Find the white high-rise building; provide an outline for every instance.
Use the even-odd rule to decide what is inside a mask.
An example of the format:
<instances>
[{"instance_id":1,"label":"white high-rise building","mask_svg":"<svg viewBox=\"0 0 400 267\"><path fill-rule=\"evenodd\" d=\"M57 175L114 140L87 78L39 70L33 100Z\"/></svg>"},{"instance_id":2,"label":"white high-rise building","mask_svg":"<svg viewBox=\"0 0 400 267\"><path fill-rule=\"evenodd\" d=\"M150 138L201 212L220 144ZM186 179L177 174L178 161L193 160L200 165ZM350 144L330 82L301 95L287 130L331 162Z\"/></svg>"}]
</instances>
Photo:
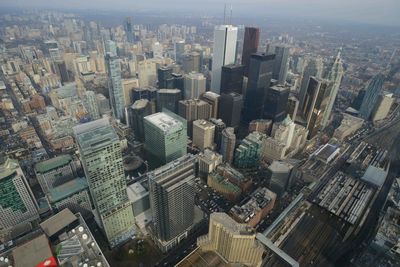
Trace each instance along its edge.
<instances>
[{"instance_id":1,"label":"white high-rise building","mask_svg":"<svg viewBox=\"0 0 400 267\"><path fill-rule=\"evenodd\" d=\"M203 74L199 73L191 72L193 73L185 74L184 79L185 99L199 99L202 94L206 92L206 79Z\"/></svg>"},{"instance_id":2,"label":"white high-rise building","mask_svg":"<svg viewBox=\"0 0 400 267\"><path fill-rule=\"evenodd\" d=\"M213 48L212 67L212 71L211 90L216 93L220 94L221 76L222 66L235 63L238 28L231 25L221 25L215 27L214 32L214 43Z\"/></svg>"}]
</instances>

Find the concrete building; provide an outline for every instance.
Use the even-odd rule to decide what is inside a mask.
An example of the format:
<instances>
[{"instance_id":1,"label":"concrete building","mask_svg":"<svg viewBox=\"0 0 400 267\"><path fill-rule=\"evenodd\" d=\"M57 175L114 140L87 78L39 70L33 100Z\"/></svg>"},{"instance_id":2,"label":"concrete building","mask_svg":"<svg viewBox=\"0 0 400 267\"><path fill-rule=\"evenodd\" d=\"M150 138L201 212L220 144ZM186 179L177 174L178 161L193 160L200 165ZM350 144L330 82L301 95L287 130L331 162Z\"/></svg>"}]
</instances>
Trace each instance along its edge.
<instances>
[{"instance_id":1,"label":"concrete building","mask_svg":"<svg viewBox=\"0 0 400 267\"><path fill-rule=\"evenodd\" d=\"M232 183L239 187L243 192L248 192L251 188L252 184L252 180L251 177L243 175L243 174L234 168L229 164L222 164L218 166L217 165L216 172L219 174L226 179L227 179Z\"/></svg>"},{"instance_id":2,"label":"concrete building","mask_svg":"<svg viewBox=\"0 0 400 267\"><path fill-rule=\"evenodd\" d=\"M252 132L244 139L242 141L235 151L234 160L234 165L239 168L249 168L253 167L258 166L262 154L263 148L263 141L267 136L258 132Z\"/></svg>"},{"instance_id":3,"label":"concrete building","mask_svg":"<svg viewBox=\"0 0 400 267\"><path fill-rule=\"evenodd\" d=\"M375 76L369 81L367 86L365 90L365 94L362 101L359 112L359 116L365 120L369 120L371 116L372 112L375 107L383 85L385 80L385 76L382 74L378 74Z\"/></svg>"},{"instance_id":4,"label":"concrete building","mask_svg":"<svg viewBox=\"0 0 400 267\"><path fill-rule=\"evenodd\" d=\"M201 57L199 52L193 51L194 52L187 53L183 55L182 61L183 71L184 69L185 73L196 72L200 72L201 70Z\"/></svg>"},{"instance_id":5,"label":"concrete building","mask_svg":"<svg viewBox=\"0 0 400 267\"><path fill-rule=\"evenodd\" d=\"M193 122L193 145L197 147L202 151L207 148L211 148L211 149L215 147L214 141L215 125L205 120L197 120Z\"/></svg>"},{"instance_id":6,"label":"concrete building","mask_svg":"<svg viewBox=\"0 0 400 267\"><path fill-rule=\"evenodd\" d=\"M227 94L223 93L220 98L219 115L218 117L222 119L227 126L227 127L231 127L235 128L239 127L239 126L241 119L241 113L243 105L243 96L239 94L235 93L231 93Z\"/></svg>"},{"instance_id":7,"label":"concrete building","mask_svg":"<svg viewBox=\"0 0 400 267\"><path fill-rule=\"evenodd\" d=\"M198 155L199 171L199 176L202 177L206 177L215 170L218 165L222 164L222 155L219 154L209 149L205 149L204 152L203 152Z\"/></svg>"},{"instance_id":8,"label":"concrete building","mask_svg":"<svg viewBox=\"0 0 400 267\"><path fill-rule=\"evenodd\" d=\"M208 103L211 107L211 112L210 117L215 119L218 118L219 104L220 99L220 95L210 91L206 91L200 98L200 99Z\"/></svg>"},{"instance_id":9,"label":"concrete building","mask_svg":"<svg viewBox=\"0 0 400 267\"><path fill-rule=\"evenodd\" d=\"M121 143L114 129L109 123L106 118L80 125L73 128L78 145L81 161L97 213L99 217L100 225L104 232L111 247L114 247L124 242L133 236L134 232L134 218L127 194L126 189L126 183L122 161Z\"/></svg>"},{"instance_id":10,"label":"concrete building","mask_svg":"<svg viewBox=\"0 0 400 267\"><path fill-rule=\"evenodd\" d=\"M209 231L208 235L202 236L198 238L197 243L201 250L207 251L208 250L215 251L220 255L230 264L238 264L255 267L256 266L261 266L264 249L263 245L258 241L256 239L256 231L247 225L238 223L225 213L212 213L210 216Z\"/></svg>"},{"instance_id":11,"label":"concrete building","mask_svg":"<svg viewBox=\"0 0 400 267\"><path fill-rule=\"evenodd\" d=\"M395 100L395 97L394 99L393 94L383 94L385 95L380 95L378 98L375 108L372 113L372 121L378 121L386 118L388 115L393 104Z\"/></svg>"},{"instance_id":12,"label":"concrete building","mask_svg":"<svg viewBox=\"0 0 400 267\"><path fill-rule=\"evenodd\" d=\"M272 120L258 119L250 122L249 127L249 132L252 132L257 131L264 134L269 135L270 135L270 131L271 133L273 123Z\"/></svg>"},{"instance_id":13,"label":"concrete building","mask_svg":"<svg viewBox=\"0 0 400 267\"><path fill-rule=\"evenodd\" d=\"M270 180L270 187L273 192L277 194L277 196L282 196L286 190L290 187L291 183L291 174L293 167L293 165L287 162L283 161L273 161L271 165L268 167L267 172L267 176Z\"/></svg>"},{"instance_id":14,"label":"concrete building","mask_svg":"<svg viewBox=\"0 0 400 267\"><path fill-rule=\"evenodd\" d=\"M324 70L323 61L321 57L318 57L314 58L308 59L302 75L302 80L299 95L299 108L302 110L304 106L304 103L308 87L309 87L309 82L311 77L320 78L318 79L322 78L323 70Z\"/></svg>"},{"instance_id":15,"label":"concrete building","mask_svg":"<svg viewBox=\"0 0 400 267\"><path fill-rule=\"evenodd\" d=\"M279 84L283 84L283 86L286 82L287 75L289 63L289 57L290 47L289 47L285 45L274 45L275 62L274 65L273 74L272 78L278 81Z\"/></svg>"},{"instance_id":16,"label":"concrete building","mask_svg":"<svg viewBox=\"0 0 400 267\"><path fill-rule=\"evenodd\" d=\"M132 184L127 187L128 198L132 204L133 214L134 212L136 218L138 215L150 210L150 200L149 193L143 186L140 182L137 182Z\"/></svg>"},{"instance_id":17,"label":"concrete building","mask_svg":"<svg viewBox=\"0 0 400 267\"><path fill-rule=\"evenodd\" d=\"M280 85L276 85L270 87L267 92L265 98L263 116L264 119L269 119L274 122L279 122L285 119L287 114L286 112L289 94L290 88L286 86Z\"/></svg>"},{"instance_id":18,"label":"concrete building","mask_svg":"<svg viewBox=\"0 0 400 267\"><path fill-rule=\"evenodd\" d=\"M237 38L238 28L231 25L221 25L215 27L214 32L214 43L213 48L212 67L212 71L211 90L216 93L220 95L221 77L222 67L226 65L235 63L236 57L236 52Z\"/></svg>"},{"instance_id":19,"label":"concrete building","mask_svg":"<svg viewBox=\"0 0 400 267\"><path fill-rule=\"evenodd\" d=\"M157 66L156 62L148 59L147 60L139 61L137 64L137 66L139 82L140 87L155 86L156 86L157 80Z\"/></svg>"},{"instance_id":20,"label":"concrete building","mask_svg":"<svg viewBox=\"0 0 400 267\"><path fill-rule=\"evenodd\" d=\"M150 102L146 99L141 99L136 101L135 101L133 105L130 106L127 110L128 116L127 121L129 126L133 131L135 138L139 141L143 142L145 139L144 121L144 117L153 114Z\"/></svg>"},{"instance_id":21,"label":"concrete building","mask_svg":"<svg viewBox=\"0 0 400 267\"><path fill-rule=\"evenodd\" d=\"M186 122L177 116L175 116L171 113L160 112L144 117L145 143L145 149L150 161L150 165L157 167L177 159L185 155L187 150L187 135Z\"/></svg>"},{"instance_id":22,"label":"concrete building","mask_svg":"<svg viewBox=\"0 0 400 267\"><path fill-rule=\"evenodd\" d=\"M68 154L64 154L66 155L61 155L36 164L34 170L35 168L35 173L38 181L42 189L45 194L49 192L49 190L70 180L74 178L76 172L74 163L72 157Z\"/></svg>"},{"instance_id":23,"label":"concrete building","mask_svg":"<svg viewBox=\"0 0 400 267\"><path fill-rule=\"evenodd\" d=\"M216 150L219 151L220 151L221 147L222 133L223 131L226 127L225 123L220 119L212 118L210 118L209 121L215 125L215 130L214 141L216 144Z\"/></svg>"},{"instance_id":24,"label":"concrete building","mask_svg":"<svg viewBox=\"0 0 400 267\"><path fill-rule=\"evenodd\" d=\"M220 194L225 198L233 202L237 201L241 195L242 191L239 186L236 185L225 178L220 174L216 172L213 172L208 175L207 180L207 184L208 186L216 191Z\"/></svg>"},{"instance_id":25,"label":"concrete building","mask_svg":"<svg viewBox=\"0 0 400 267\"><path fill-rule=\"evenodd\" d=\"M349 115L350 114L343 113L343 119L339 127L335 129L335 131L333 137L337 138L338 140L342 141L347 137L353 134L364 125L364 120L360 118Z\"/></svg>"},{"instance_id":26,"label":"concrete building","mask_svg":"<svg viewBox=\"0 0 400 267\"><path fill-rule=\"evenodd\" d=\"M287 116L288 114L292 120L295 121L298 113L299 107L299 100L294 96L289 96L288 99L286 109Z\"/></svg>"},{"instance_id":27,"label":"concrete building","mask_svg":"<svg viewBox=\"0 0 400 267\"><path fill-rule=\"evenodd\" d=\"M201 95L205 93L206 91L206 79L203 74L191 72L191 73L186 74L184 77L184 98L187 99L199 99Z\"/></svg>"},{"instance_id":28,"label":"concrete building","mask_svg":"<svg viewBox=\"0 0 400 267\"><path fill-rule=\"evenodd\" d=\"M95 120L100 118L100 114L98 105L95 92L93 91L86 91L84 94L84 101L83 101L88 114L92 120Z\"/></svg>"},{"instance_id":29,"label":"concrete building","mask_svg":"<svg viewBox=\"0 0 400 267\"><path fill-rule=\"evenodd\" d=\"M123 79L122 82L123 97L124 101L124 105L125 107L131 105L133 102L132 97L131 99L133 89L135 88L139 88L139 80L136 78L133 78L129 79Z\"/></svg>"},{"instance_id":30,"label":"concrete building","mask_svg":"<svg viewBox=\"0 0 400 267\"><path fill-rule=\"evenodd\" d=\"M23 222L33 222L39 220L38 205L25 176L17 161L9 158L7 158L0 166L0 231L9 229Z\"/></svg>"},{"instance_id":31,"label":"concrete building","mask_svg":"<svg viewBox=\"0 0 400 267\"><path fill-rule=\"evenodd\" d=\"M197 100L192 99L188 100L185 100L179 101L178 108L178 115L183 118L187 121L188 125L187 131L189 136L192 136L192 125L193 121L201 119L206 119L206 120L210 118L212 109L211 105L206 102L202 100Z\"/></svg>"},{"instance_id":32,"label":"concrete building","mask_svg":"<svg viewBox=\"0 0 400 267\"><path fill-rule=\"evenodd\" d=\"M234 132L234 128L228 127L222 131L221 144L220 153L223 157L224 162L226 162L230 164L233 162L235 149L236 145L236 136Z\"/></svg>"},{"instance_id":33,"label":"concrete building","mask_svg":"<svg viewBox=\"0 0 400 267\"><path fill-rule=\"evenodd\" d=\"M169 110L174 113L178 113L178 109L179 101L182 100L182 94L181 90L177 89L159 89L157 92L157 101L156 99L157 107L157 112L162 112L164 108Z\"/></svg>"},{"instance_id":34,"label":"concrete building","mask_svg":"<svg viewBox=\"0 0 400 267\"><path fill-rule=\"evenodd\" d=\"M229 212L235 220L241 223L244 223L252 227L254 227L259 223L271 212L274 207L276 198L276 194L268 189L264 187L256 189L252 194L250 198L247 202L240 206L236 205L232 208Z\"/></svg>"},{"instance_id":35,"label":"concrete building","mask_svg":"<svg viewBox=\"0 0 400 267\"><path fill-rule=\"evenodd\" d=\"M188 233L195 223L195 203L194 205L195 193L193 184L196 176L195 171L195 167L197 160L196 156L191 154L187 154L149 173L148 178L150 198L150 203L153 220L152 227L153 235L158 242L160 248L164 251L168 251L181 240L186 237Z\"/></svg>"}]
</instances>

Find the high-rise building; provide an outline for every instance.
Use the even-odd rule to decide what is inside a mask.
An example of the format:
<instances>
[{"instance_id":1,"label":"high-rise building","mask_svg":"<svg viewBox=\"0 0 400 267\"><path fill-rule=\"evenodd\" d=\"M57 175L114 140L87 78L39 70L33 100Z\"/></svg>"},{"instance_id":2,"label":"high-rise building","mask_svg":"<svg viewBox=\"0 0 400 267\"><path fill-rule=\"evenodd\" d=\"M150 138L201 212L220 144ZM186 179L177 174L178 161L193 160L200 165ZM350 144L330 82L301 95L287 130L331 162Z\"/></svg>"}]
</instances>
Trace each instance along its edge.
<instances>
[{"instance_id":1,"label":"high-rise building","mask_svg":"<svg viewBox=\"0 0 400 267\"><path fill-rule=\"evenodd\" d=\"M137 78L134 78L130 79L123 79L122 82L123 95L124 101L124 105L125 107L130 106L133 102L131 98L132 98L132 95L135 88L139 88L139 81Z\"/></svg>"},{"instance_id":2,"label":"high-rise building","mask_svg":"<svg viewBox=\"0 0 400 267\"><path fill-rule=\"evenodd\" d=\"M98 106L100 115L102 115L106 114L111 113L109 100L102 94L96 94L96 98L97 106Z\"/></svg>"},{"instance_id":3,"label":"high-rise building","mask_svg":"<svg viewBox=\"0 0 400 267\"><path fill-rule=\"evenodd\" d=\"M341 49L340 49L329 71L327 79L331 81L333 83L329 98L329 100L327 108L324 114L324 117L322 122L322 126L325 127L328 125L334 104L339 90L344 73L343 62L342 64L341 55Z\"/></svg>"},{"instance_id":4,"label":"high-rise building","mask_svg":"<svg viewBox=\"0 0 400 267\"><path fill-rule=\"evenodd\" d=\"M268 167L267 172L267 176L270 180L270 182L271 190L277 194L279 196L283 195L285 191L289 188L291 184L290 183L291 172L293 168L293 165L287 162L283 161L273 161L271 165Z\"/></svg>"},{"instance_id":5,"label":"high-rise building","mask_svg":"<svg viewBox=\"0 0 400 267\"><path fill-rule=\"evenodd\" d=\"M132 209L127 194L126 188L126 183L122 159L121 143L114 129L109 123L108 119L102 119L79 125L73 128L78 146L82 164L88 183L94 205L98 214L101 226L104 231L110 246L114 247L131 238L134 233L134 218Z\"/></svg>"},{"instance_id":6,"label":"high-rise building","mask_svg":"<svg viewBox=\"0 0 400 267\"><path fill-rule=\"evenodd\" d=\"M248 123L254 119L258 119L262 118L265 96L267 91L269 87L271 82L274 63L275 55L271 54L262 53L259 53L251 55L249 69L248 81L245 100L244 104L243 115L242 117L244 122Z\"/></svg>"},{"instance_id":7,"label":"high-rise building","mask_svg":"<svg viewBox=\"0 0 400 267\"><path fill-rule=\"evenodd\" d=\"M211 115L210 116L212 108L207 102L206 102L202 100L197 100L191 99L189 100L185 100L179 101L178 112L178 114L188 122L188 132L190 137L191 135L192 131L192 123L194 120L203 119L209 119Z\"/></svg>"},{"instance_id":8,"label":"high-rise building","mask_svg":"<svg viewBox=\"0 0 400 267\"><path fill-rule=\"evenodd\" d=\"M274 122L279 122L286 118L286 111L290 88L286 86L282 85L276 85L271 87L270 87L266 94L264 106L263 118L272 120Z\"/></svg>"},{"instance_id":9,"label":"high-rise building","mask_svg":"<svg viewBox=\"0 0 400 267\"><path fill-rule=\"evenodd\" d=\"M378 121L386 118L388 115L393 104L395 100L395 97L394 99L393 94L383 94L378 97L378 99L376 105L372 114L372 121Z\"/></svg>"},{"instance_id":10,"label":"high-rise building","mask_svg":"<svg viewBox=\"0 0 400 267\"><path fill-rule=\"evenodd\" d=\"M143 142L145 138L144 123L144 117L145 117L152 114L152 111L150 103L147 99L141 99L136 101L135 100L134 104L129 107L127 113L128 111L128 119L127 119L129 127L132 129L135 137L138 141Z\"/></svg>"},{"instance_id":11,"label":"high-rise building","mask_svg":"<svg viewBox=\"0 0 400 267\"><path fill-rule=\"evenodd\" d=\"M228 263L249 266L261 266L262 260L263 260L264 248L262 244L256 239L256 231L247 225L238 223L228 215L225 213L213 213L210 215L209 232L207 235L199 237L197 241L197 244L202 251L212 251L216 252L224 258Z\"/></svg>"},{"instance_id":12,"label":"high-rise building","mask_svg":"<svg viewBox=\"0 0 400 267\"><path fill-rule=\"evenodd\" d=\"M311 77L309 82L305 97L302 112L306 119L307 127L309 134L309 138L314 137L322 127L322 123L323 119L329 100L330 92L332 88L332 84L330 81L326 80L319 79L315 77Z\"/></svg>"},{"instance_id":13,"label":"high-rise building","mask_svg":"<svg viewBox=\"0 0 400 267\"><path fill-rule=\"evenodd\" d=\"M129 43L133 43L134 42L133 29L132 25L132 21L130 17L129 17L125 19L124 28L126 34L127 40Z\"/></svg>"},{"instance_id":14,"label":"high-rise building","mask_svg":"<svg viewBox=\"0 0 400 267\"><path fill-rule=\"evenodd\" d=\"M172 161L185 155L187 150L187 132L186 121L183 120L171 113L160 112L144 117L145 141L145 149L150 161L150 165L157 167Z\"/></svg>"},{"instance_id":15,"label":"high-rise building","mask_svg":"<svg viewBox=\"0 0 400 267\"><path fill-rule=\"evenodd\" d=\"M157 111L161 113L164 108L170 110L171 112L178 113L178 106L179 102L182 98L182 94L181 90L177 89L159 89L157 92L157 102L156 100L157 106Z\"/></svg>"},{"instance_id":16,"label":"high-rise building","mask_svg":"<svg viewBox=\"0 0 400 267\"><path fill-rule=\"evenodd\" d=\"M240 94L242 94L243 90L243 82L244 66L242 65L234 64L230 64L222 67L221 76L221 82L220 93L227 93L234 92Z\"/></svg>"},{"instance_id":17,"label":"high-rise building","mask_svg":"<svg viewBox=\"0 0 400 267\"><path fill-rule=\"evenodd\" d=\"M206 177L215 170L218 165L222 164L223 160L222 155L221 155L214 151L209 149L206 149L198 155L199 171L199 176L203 178Z\"/></svg>"},{"instance_id":18,"label":"high-rise building","mask_svg":"<svg viewBox=\"0 0 400 267\"><path fill-rule=\"evenodd\" d=\"M7 158L0 166L0 230L4 230L9 229L23 222L33 222L39 220L38 205L32 192L25 176L17 161L9 158Z\"/></svg>"},{"instance_id":19,"label":"high-rise building","mask_svg":"<svg viewBox=\"0 0 400 267\"><path fill-rule=\"evenodd\" d=\"M244 40L243 45L242 60L242 64L244 67L244 76L248 76L250 60L251 54L256 53L258 49L259 42L260 36L260 30L259 28L251 27L245 27Z\"/></svg>"},{"instance_id":20,"label":"high-rise building","mask_svg":"<svg viewBox=\"0 0 400 267\"><path fill-rule=\"evenodd\" d=\"M153 171L148 174L148 179L150 198L150 205L153 219L152 224L153 233L160 242L163 251L167 251L185 237L195 221L195 205L194 201L195 197L194 182L196 175L196 167L197 157L191 154L187 154Z\"/></svg>"},{"instance_id":21,"label":"high-rise building","mask_svg":"<svg viewBox=\"0 0 400 267\"><path fill-rule=\"evenodd\" d=\"M270 135L273 123L272 120L258 119L256 120L254 120L249 123L249 132L252 132L257 131L261 133L263 133L267 135Z\"/></svg>"},{"instance_id":22,"label":"high-rise building","mask_svg":"<svg viewBox=\"0 0 400 267\"><path fill-rule=\"evenodd\" d=\"M186 44L184 40L181 40L174 43L175 57L175 61L180 64L182 63L183 56L185 53L185 46Z\"/></svg>"},{"instance_id":23,"label":"high-rise building","mask_svg":"<svg viewBox=\"0 0 400 267\"><path fill-rule=\"evenodd\" d=\"M89 115L92 120L96 120L100 118L100 115L97 101L95 92L93 91L88 91L84 92L84 104L87 111Z\"/></svg>"},{"instance_id":24,"label":"high-rise building","mask_svg":"<svg viewBox=\"0 0 400 267\"><path fill-rule=\"evenodd\" d=\"M122 85L121 76L120 61L116 53L116 45L112 40L108 40L106 44L106 56L105 58L108 72L108 76L109 84L108 84L111 103L112 108L115 118L122 120L124 117L124 101Z\"/></svg>"},{"instance_id":25,"label":"high-rise building","mask_svg":"<svg viewBox=\"0 0 400 267\"><path fill-rule=\"evenodd\" d=\"M158 88L167 89L175 88L174 87L174 78L172 77L173 69L171 66L162 66L157 69L158 84Z\"/></svg>"},{"instance_id":26,"label":"high-rise building","mask_svg":"<svg viewBox=\"0 0 400 267\"><path fill-rule=\"evenodd\" d=\"M274 45L274 49L273 50L275 54L275 59L272 78L278 81L279 84L283 84L283 86L286 82L287 75L289 63L289 52L290 48L288 46L284 45Z\"/></svg>"},{"instance_id":27,"label":"high-rise building","mask_svg":"<svg viewBox=\"0 0 400 267\"><path fill-rule=\"evenodd\" d=\"M242 141L235 151L234 158L234 165L239 168L248 168L258 166L263 148L263 140L267 136L258 132L252 132L244 139Z\"/></svg>"},{"instance_id":28,"label":"high-rise building","mask_svg":"<svg viewBox=\"0 0 400 267\"><path fill-rule=\"evenodd\" d=\"M241 113L243 105L243 97L241 94L233 93L233 92L227 94L223 93L220 98L219 112L219 116L218 117L222 119L227 126L227 127L231 127L236 128L239 126L241 118Z\"/></svg>"},{"instance_id":29,"label":"high-rise building","mask_svg":"<svg viewBox=\"0 0 400 267\"><path fill-rule=\"evenodd\" d=\"M299 106L301 109L303 108L306 94L310 77L322 78L323 70L324 66L323 65L323 61L321 57L315 57L317 58L308 59L307 65L305 66L302 77L302 80L299 93Z\"/></svg>"},{"instance_id":30,"label":"high-rise building","mask_svg":"<svg viewBox=\"0 0 400 267\"><path fill-rule=\"evenodd\" d=\"M212 118L210 118L209 121L215 125L215 130L214 141L216 145L216 150L219 151L221 146L222 132L226 127L225 123L220 119Z\"/></svg>"},{"instance_id":31,"label":"high-rise building","mask_svg":"<svg viewBox=\"0 0 400 267\"><path fill-rule=\"evenodd\" d=\"M234 132L234 128L230 127L228 127L222 131L220 153L223 157L224 162L226 162L230 164L233 162L234 154L236 143L236 136Z\"/></svg>"},{"instance_id":32,"label":"high-rise building","mask_svg":"<svg viewBox=\"0 0 400 267\"><path fill-rule=\"evenodd\" d=\"M299 107L299 103L298 99L294 96L289 96L286 109L286 112L290 117L293 121L295 121Z\"/></svg>"},{"instance_id":33,"label":"high-rise building","mask_svg":"<svg viewBox=\"0 0 400 267\"><path fill-rule=\"evenodd\" d=\"M372 112L375 107L378 100L378 96L380 95L383 84L385 79L384 75L380 74L374 76L369 82L365 90L366 92L364 97L359 111L359 116L365 120L366 120L370 119Z\"/></svg>"},{"instance_id":34,"label":"high-rise building","mask_svg":"<svg viewBox=\"0 0 400 267\"><path fill-rule=\"evenodd\" d=\"M202 151L207 148L211 148L212 149L214 147L214 143L215 125L208 121L204 120L197 120L193 122L193 145L197 147Z\"/></svg>"},{"instance_id":35,"label":"high-rise building","mask_svg":"<svg viewBox=\"0 0 400 267\"><path fill-rule=\"evenodd\" d=\"M184 87L185 91L184 96L185 99L199 99L202 94L206 92L206 79L203 74L199 73L189 73L184 76Z\"/></svg>"},{"instance_id":36,"label":"high-rise building","mask_svg":"<svg viewBox=\"0 0 400 267\"><path fill-rule=\"evenodd\" d=\"M212 118L216 118L218 117L219 103L220 95L210 91L207 91L202 95L200 99L208 103L211 107L211 112L210 117Z\"/></svg>"},{"instance_id":37,"label":"high-rise building","mask_svg":"<svg viewBox=\"0 0 400 267\"><path fill-rule=\"evenodd\" d=\"M200 72L201 70L200 65L201 67L200 57L200 53L194 51L183 55L182 63L184 72L186 73L195 72Z\"/></svg>"},{"instance_id":38,"label":"high-rise building","mask_svg":"<svg viewBox=\"0 0 400 267\"><path fill-rule=\"evenodd\" d=\"M234 64L236 59L236 54L237 38L238 28L231 25L221 25L215 27L214 32L214 43L213 48L212 67L212 71L211 90L216 93L220 94L221 79L221 75L222 67L229 64Z\"/></svg>"}]
</instances>

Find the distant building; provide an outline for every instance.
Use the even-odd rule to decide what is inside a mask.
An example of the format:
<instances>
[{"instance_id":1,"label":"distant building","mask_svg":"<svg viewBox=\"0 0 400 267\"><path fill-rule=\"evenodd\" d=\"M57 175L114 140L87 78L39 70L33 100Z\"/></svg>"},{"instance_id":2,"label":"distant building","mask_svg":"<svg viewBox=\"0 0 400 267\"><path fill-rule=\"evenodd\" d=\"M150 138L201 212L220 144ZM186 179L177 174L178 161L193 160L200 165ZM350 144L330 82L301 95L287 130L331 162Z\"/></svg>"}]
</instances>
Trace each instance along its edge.
<instances>
[{"instance_id":1,"label":"distant building","mask_svg":"<svg viewBox=\"0 0 400 267\"><path fill-rule=\"evenodd\" d=\"M393 94L385 94L379 96L376 104L374 109L372 113L372 121L378 121L386 118L388 115L393 104L395 100L395 97L394 99Z\"/></svg>"},{"instance_id":2,"label":"distant building","mask_svg":"<svg viewBox=\"0 0 400 267\"><path fill-rule=\"evenodd\" d=\"M258 49L259 42L260 36L260 30L259 28L251 27L245 27L244 39L243 44L242 60L242 64L244 67L244 76L248 76L249 69L250 59L251 54L256 53Z\"/></svg>"},{"instance_id":3,"label":"distant building","mask_svg":"<svg viewBox=\"0 0 400 267\"><path fill-rule=\"evenodd\" d=\"M144 117L145 143L145 149L151 165L155 167L165 164L186 155L187 147L187 143L186 122L173 114L161 112Z\"/></svg>"},{"instance_id":4,"label":"distant building","mask_svg":"<svg viewBox=\"0 0 400 267\"><path fill-rule=\"evenodd\" d=\"M157 112L162 112L164 108L169 110L174 113L178 113L178 105L180 100L182 100L182 94L181 90L177 89L161 89L157 91Z\"/></svg>"},{"instance_id":5,"label":"distant building","mask_svg":"<svg viewBox=\"0 0 400 267\"><path fill-rule=\"evenodd\" d=\"M185 90L184 97L186 99L199 99L201 95L205 93L206 91L206 79L203 74L199 73L197 73L191 72L193 73L186 74L184 77L184 86Z\"/></svg>"},{"instance_id":6,"label":"distant building","mask_svg":"<svg viewBox=\"0 0 400 267\"><path fill-rule=\"evenodd\" d=\"M196 72L200 72L201 70L201 58L200 53L193 51L194 52L187 53L183 55L182 62L183 70L186 72L184 73Z\"/></svg>"},{"instance_id":7,"label":"distant building","mask_svg":"<svg viewBox=\"0 0 400 267\"><path fill-rule=\"evenodd\" d=\"M206 251L215 251L220 255L230 264L239 264L247 266L260 266L262 262L262 258L264 253L264 246L256 240L256 231L245 224L236 223L231 217L224 213L212 213L210 216L209 231L208 235L202 236L198 238L197 243L201 250Z\"/></svg>"},{"instance_id":8,"label":"distant building","mask_svg":"<svg viewBox=\"0 0 400 267\"><path fill-rule=\"evenodd\" d=\"M364 125L364 120L360 118L352 116L348 114L344 113L343 115L343 119L339 127L335 129L334 135L332 136L342 141L347 137L353 134Z\"/></svg>"},{"instance_id":9,"label":"distant building","mask_svg":"<svg viewBox=\"0 0 400 267\"><path fill-rule=\"evenodd\" d=\"M365 120L369 120L371 116L373 110L378 100L378 96L380 95L383 84L385 79L384 75L380 74L374 76L369 82L365 90L365 94L362 101L359 112L360 112L359 116Z\"/></svg>"},{"instance_id":10,"label":"distant building","mask_svg":"<svg viewBox=\"0 0 400 267\"><path fill-rule=\"evenodd\" d=\"M9 158L7 158L0 166L0 230L6 230L24 222L33 222L39 220L38 205L25 176L17 161Z\"/></svg>"},{"instance_id":11,"label":"distant building","mask_svg":"<svg viewBox=\"0 0 400 267\"><path fill-rule=\"evenodd\" d=\"M309 86L309 82L311 77L320 78L318 79L322 78L324 68L323 63L323 61L321 57L317 57L317 58L308 59L305 68L303 72L299 95L299 108L302 109L304 108L306 94Z\"/></svg>"},{"instance_id":12,"label":"distant building","mask_svg":"<svg viewBox=\"0 0 400 267\"><path fill-rule=\"evenodd\" d=\"M289 63L289 56L290 56L289 52L290 48L288 46L282 45L274 45L275 49L274 48L275 60L273 74L272 78L278 81L279 83L284 85L286 82L287 75Z\"/></svg>"},{"instance_id":13,"label":"distant building","mask_svg":"<svg viewBox=\"0 0 400 267\"><path fill-rule=\"evenodd\" d=\"M235 128L239 127L239 126L241 119L241 113L243 105L243 96L239 94L235 93L231 93L227 94L223 93L220 98L219 115L218 117L222 119L228 127L232 127Z\"/></svg>"},{"instance_id":14,"label":"distant building","mask_svg":"<svg viewBox=\"0 0 400 267\"><path fill-rule=\"evenodd\" d=\"M243 92L243 82L244 66L242 65L229 64L222 67L221 78L221 85L220 94L224 93L228 94L234 92L232 93L242 94Z\"/></svg>"}]
</instances>

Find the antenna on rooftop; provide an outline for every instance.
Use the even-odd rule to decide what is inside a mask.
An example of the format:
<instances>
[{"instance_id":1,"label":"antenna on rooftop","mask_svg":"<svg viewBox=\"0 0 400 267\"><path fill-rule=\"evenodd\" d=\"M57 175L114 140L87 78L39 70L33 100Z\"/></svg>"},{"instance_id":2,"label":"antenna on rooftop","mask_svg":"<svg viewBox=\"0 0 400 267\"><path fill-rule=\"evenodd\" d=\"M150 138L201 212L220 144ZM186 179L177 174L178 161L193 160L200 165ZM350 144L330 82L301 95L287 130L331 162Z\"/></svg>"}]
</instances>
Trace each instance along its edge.
<instances>
[{"instance_id":1,"label":"antenna on rooftop","mask_svg":"<svg viewBox=\"0 0 400 267\"><path fill-rule=\"evenodd\" d=\"M224 18L223 23L225 26L226 22L226 2L224 5Z\"/></svg>"},{"instance_id":2,"label":"antenna on rooftop","mask_svg":"<svg viewBox=\"0 0 400 267\"><path fill-rule=\"evenodd\" d=\"M229 24L232 25L232 10L233 12L232 8L233 9L231 4L230 9L230 20Z\"/></svg>"}]
</instances>

